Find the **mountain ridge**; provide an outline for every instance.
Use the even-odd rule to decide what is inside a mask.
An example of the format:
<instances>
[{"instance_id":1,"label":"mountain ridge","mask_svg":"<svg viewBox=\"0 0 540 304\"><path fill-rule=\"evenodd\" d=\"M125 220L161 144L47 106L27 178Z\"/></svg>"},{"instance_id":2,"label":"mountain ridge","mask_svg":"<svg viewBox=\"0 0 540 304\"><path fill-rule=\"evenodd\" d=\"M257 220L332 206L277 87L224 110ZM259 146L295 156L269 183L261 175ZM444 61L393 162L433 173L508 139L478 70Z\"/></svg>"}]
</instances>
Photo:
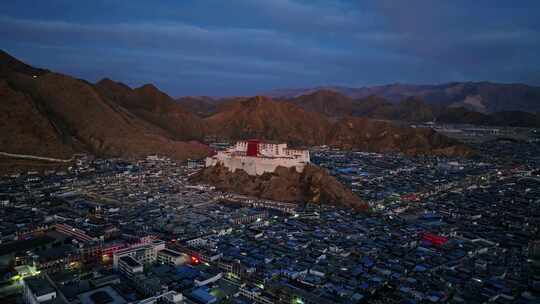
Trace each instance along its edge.
<instances>
[{"instance_id":1,"label":"mountain ridge","mask_svg":"<svg viewBox=\"0 0 540 304\"><path fill-rule=\"evenodd\" d=\"M135 115L125 108L102 95L92 84L64 75L41 69L31 68L12 57L0 62L3 73L0 79L0 93L2 97L1 109L0 138L4 152L37 155L37 156L66 158L75 153L87 153L109 157L138 157L154 154L163 154L179 159L185 159L191 157L202 157L208 154L209 150L207 146L194 142L176 140L174 135L160 127Z\"/></svg>"},{"instance_id":2,"label":"mountain ridge","mask_svg":"<svg viewBox=\"0 0 540 304\"><path fill-rule=\"evenodd\" d=\"M275 98L282 98L289 99L312 93L318 90L332 90L353 99L358 99L373 95L384 98L391 102L398 102L409 97L420 97L428 103L447 105L466 102L467 98L480 99L488 112L513 111L540 112L540 86L535 86L519 83L498 83L486 81L478 81L476 82L450 82L441 84L425 85L403 84L393 84L355 88L338 86L322 86L313 88L301 89L278 89L261 94Z\"/></svg>"},{"instance_id":3,"label":"mountain ridge","mask_svg":"<svg viewBox=\"0 0 540 304\"><path fill-rule=\"evenodd\" d=\"M337 118L342 118L347 116L362 117L374 119L415 123L438 122L444 123L488 125L493 126L532 127L540 127L540 114L522 111L503 111L487 113L475 110L472 106L456 103L448 105L426 103L421 97L411 96L396 102L392 102L382 97L374 95L358 99L353 99L335 91L324 90L293 98L285 99L284 100L298 105L309 111Z\"/></svg>"}]
</instances>

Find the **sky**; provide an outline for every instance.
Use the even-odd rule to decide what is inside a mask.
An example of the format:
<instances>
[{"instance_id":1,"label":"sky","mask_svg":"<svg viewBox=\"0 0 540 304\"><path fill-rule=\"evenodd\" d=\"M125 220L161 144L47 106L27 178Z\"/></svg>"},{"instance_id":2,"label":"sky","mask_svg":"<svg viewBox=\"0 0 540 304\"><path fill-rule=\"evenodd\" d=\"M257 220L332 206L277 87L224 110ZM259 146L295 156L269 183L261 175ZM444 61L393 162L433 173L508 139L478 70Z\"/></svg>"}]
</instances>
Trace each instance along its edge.
<instances>
[{"instance_id":1,"label":"sky","mask_svg":"<svg viewBox=\"0 0 540 304\"><path fill-rule=\"evenodd\" d=\"M0 47L12 55L30 64L95 82L105 77L123 82L133 87L151 83L173 96L199 95L220 96L247 95L283 88L303 88L327 85L355 87L395 83L432 84L456 81L488 81L540 85L540 1L536 0L363 0L162 0L34 0L0 0Z\"/></svg>"}]
</instances>

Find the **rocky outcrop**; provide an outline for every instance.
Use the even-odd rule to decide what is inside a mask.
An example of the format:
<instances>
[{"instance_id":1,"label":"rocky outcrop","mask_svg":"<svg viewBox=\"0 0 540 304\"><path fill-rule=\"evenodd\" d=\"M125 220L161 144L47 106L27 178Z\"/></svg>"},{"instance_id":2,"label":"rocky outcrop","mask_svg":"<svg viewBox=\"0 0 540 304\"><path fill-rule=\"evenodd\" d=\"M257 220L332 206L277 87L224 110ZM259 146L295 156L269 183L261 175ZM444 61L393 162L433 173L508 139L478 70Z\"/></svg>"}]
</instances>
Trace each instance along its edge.
<instances>
[{"instance_id":1,"label":"rocky outcrop","mask_svg":"<svg viewBox=\"0 0 540 304\"><path fill-rule=\"evenodd\" d=\"M278 167L273 173L266 173L260 176L251 176L242 170L238 170L231 172L221 164L216 166L205 168L192 177L192 181L200 183L210 184L223 191L237 193L265 199L287 202L322 204L328 204L352 208L356 210L363 211L367 210L367 204L358 197L349 189L344 186L324 169L313 165L309 165L305 167L302 173L298 173L295 168Z\"/></svg>"}]
</instances>

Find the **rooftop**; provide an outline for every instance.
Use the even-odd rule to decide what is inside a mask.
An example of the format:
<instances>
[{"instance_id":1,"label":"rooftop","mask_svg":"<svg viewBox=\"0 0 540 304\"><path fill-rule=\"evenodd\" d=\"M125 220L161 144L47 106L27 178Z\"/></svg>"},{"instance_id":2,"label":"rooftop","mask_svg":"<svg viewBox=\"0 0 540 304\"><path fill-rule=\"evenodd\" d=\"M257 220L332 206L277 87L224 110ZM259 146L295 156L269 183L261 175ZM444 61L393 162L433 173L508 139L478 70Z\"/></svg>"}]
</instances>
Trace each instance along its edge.
<instances>
[{"instance_id":1,"label":"rooftop","mask_svg":"<svg viewBox=\"0 0 540 304\"><path fill-rule=\"evenodd\" d=\"M56 291L52 285L50 284L48 280L42 277L26 277L28 278L24 278L24 283L26 284L36 297L52 293Z\"/></svg>"}]
</instances>

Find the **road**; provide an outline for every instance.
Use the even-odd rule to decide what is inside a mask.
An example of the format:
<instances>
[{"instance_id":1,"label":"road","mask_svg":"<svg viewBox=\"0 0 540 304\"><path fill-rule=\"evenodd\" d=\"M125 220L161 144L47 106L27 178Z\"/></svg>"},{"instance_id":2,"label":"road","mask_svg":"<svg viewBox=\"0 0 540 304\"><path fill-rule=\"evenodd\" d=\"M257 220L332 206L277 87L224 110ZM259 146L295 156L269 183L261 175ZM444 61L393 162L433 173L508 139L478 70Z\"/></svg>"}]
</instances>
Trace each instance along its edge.
<instances>
[{"instance_id":1,"label":"road","mask_svg":"<svg viewBox=\"0 0 540 304\"><path fill-rule=\"evenodd\" d=\"M47 157L33 155L21 154L17 154L0 151L0 156L8 157L12 158L16 158L33 160L37 160L53 162L61 162L66 163L70 162L74 159L73 158L67 159L63 159Z\"/></svg>"}]
</instances>

